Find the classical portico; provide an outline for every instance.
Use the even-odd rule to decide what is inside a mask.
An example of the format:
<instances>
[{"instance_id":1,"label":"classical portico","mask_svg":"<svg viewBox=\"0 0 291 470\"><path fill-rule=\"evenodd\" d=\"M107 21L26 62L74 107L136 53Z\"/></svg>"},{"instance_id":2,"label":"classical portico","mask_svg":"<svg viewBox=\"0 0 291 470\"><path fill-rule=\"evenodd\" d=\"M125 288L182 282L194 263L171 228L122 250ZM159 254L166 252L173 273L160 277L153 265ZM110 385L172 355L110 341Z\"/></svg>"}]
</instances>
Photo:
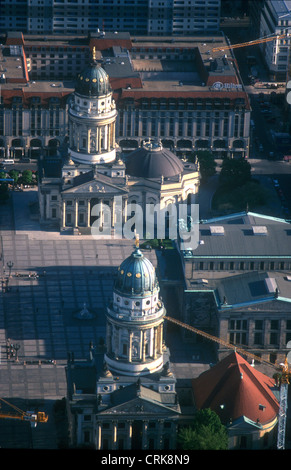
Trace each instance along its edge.
<instances>
[{"instance_id":1,"label":"classical portico","mask_svg":"<svg viewBox=\"0 0 291 470\"><path fill-rule=\"evenodd\" d=\"M113 184L110 177L97 172L93 170L82 175L79 180L84 182L77 185L69 185L61 192L62 202L62 215L61 230L71 227L77 229L97 227L98 229L102 227L110 231L115 228L117 223L122 223L126 220L128 192L127 187L121 187L117 184Z\"/></svg>"}]
</instances>

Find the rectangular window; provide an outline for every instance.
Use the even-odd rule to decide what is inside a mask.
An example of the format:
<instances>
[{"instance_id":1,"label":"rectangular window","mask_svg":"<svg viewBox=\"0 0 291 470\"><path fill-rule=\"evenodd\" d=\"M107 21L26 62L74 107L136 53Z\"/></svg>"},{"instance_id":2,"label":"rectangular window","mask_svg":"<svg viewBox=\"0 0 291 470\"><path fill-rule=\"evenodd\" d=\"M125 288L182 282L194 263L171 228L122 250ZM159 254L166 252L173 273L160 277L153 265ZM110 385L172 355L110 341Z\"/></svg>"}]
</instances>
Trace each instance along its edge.
<instances>
[{"instance_id":1,"label":"rectangular window","mask_svg":"<svg viewBox=\"0 0 291 470\"><path fill-rule=\"evenodd\" d=\"M239 344L246 345L247 343L247 334L248 324L247 320L244 320L230 319L228 328L229 330L229 337L230 343L235 344Z\"/></svg>"}]
</instances>

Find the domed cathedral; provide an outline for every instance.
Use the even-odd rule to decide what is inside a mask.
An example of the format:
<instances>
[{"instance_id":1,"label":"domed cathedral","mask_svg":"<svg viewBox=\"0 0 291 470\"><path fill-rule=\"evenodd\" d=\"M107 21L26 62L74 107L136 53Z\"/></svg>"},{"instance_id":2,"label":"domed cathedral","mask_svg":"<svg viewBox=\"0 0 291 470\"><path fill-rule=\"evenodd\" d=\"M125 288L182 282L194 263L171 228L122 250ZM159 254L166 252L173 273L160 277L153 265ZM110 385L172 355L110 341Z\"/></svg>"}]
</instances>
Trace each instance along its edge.
<instances>
[{"instance_id":1,"label":"domed cathedral","mask_svg":"<svg viewBox=\"0 0 291 470\"><path fill-rule=\"evenodd\" d=\"M86 443L99 450L110 449L176 449L177 430L182 416L176 389L176 379L170 367L169 352L163 340L163 325L166 312L162 301L159 296L159 285L154 266L144 255L140 249L137 242L131 255L123 261L119 267L113 290L113 297L106 309L106 351L99 362L96 354L91 356L86 366L69 360L67 370L68 398L72 427L71 435L75 438L74 444L81 446Z\"/></svg>"},{"instance_id":2,"label":"domed cathedral","mask_svg":"<svg viewBox=\"0 0 291 470\"><path fill-rule=\"evenodd\" d=\"M145 141L142 146L127 155L125 159L127 179L129 190L128 202L139 204L145 213L146 205L153 204L160 204L160 209L165 209L171 205L176 205L180 203L195 203L195 196L198 191L200 179L199 178L199 164L186 161L179 158L170 150L163 147L161 139Z\"/></svg>"},{"instance_id":3,"label":"domed cathedral","mask_svg":"<svg viewBox=\"0 0 291 470\"><path fill-rule=\"evenodd\" d=\"M169 150L164 148L159 140L144 142L142 146L128 155L122 154L115 140L115 126L117 111L108 75L97 60L93 51L93 57L89 66L77 77L75 89L68 103L69 140L67 155L63 158L42 158L39 162L39 196L40 222L44 225L54 225L63 231L90 235L97 218L92 214L93 208L103 206L99 221L102 231L105 223L110 231L114 231L120 219L122 223L126 222L129 215L128 204L138 204L145 214L147 205L159 205L162 210L169 206L187 202L195 202L195 195L198 191L199 183L199 165L180 159ZM117 196L121 202L117 201Z\"/></svg>"},{"instance_id":4,"label":"domed cathedral","mask_svg":"<svg viewBox=\"0 0 291 470\"><path fill-rule=\"evenodd\" d=\"M112 91L110 86L109 77L103 68L97 62L95 58L95 53L93 50L93 59L90 65L78 76L74 94L69 106L69 152L73 161L79 163L92 164L113 162L116 158L115 143L115 124L117 113L115 103L112 97Z\"/></svg>"}]
</instances>

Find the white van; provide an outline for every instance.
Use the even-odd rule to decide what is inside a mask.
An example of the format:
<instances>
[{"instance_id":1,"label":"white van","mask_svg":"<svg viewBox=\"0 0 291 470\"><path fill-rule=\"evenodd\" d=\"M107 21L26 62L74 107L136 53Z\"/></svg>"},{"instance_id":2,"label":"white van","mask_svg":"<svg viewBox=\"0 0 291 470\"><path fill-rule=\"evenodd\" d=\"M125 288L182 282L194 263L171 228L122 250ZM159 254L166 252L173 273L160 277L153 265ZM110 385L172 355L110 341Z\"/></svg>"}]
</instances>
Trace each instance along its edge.
<instances>
[{"instance_id":1,"label":"white van","mask_svg":"<svg viewBox=\"0 0 291 470\"><path fill-rule=\"evenodd\" d=\"M4 164L7 164L5 165L10 164L14 164L14 160L12 159L6 159L4 160Z\"/></svg>"}]
</instances>

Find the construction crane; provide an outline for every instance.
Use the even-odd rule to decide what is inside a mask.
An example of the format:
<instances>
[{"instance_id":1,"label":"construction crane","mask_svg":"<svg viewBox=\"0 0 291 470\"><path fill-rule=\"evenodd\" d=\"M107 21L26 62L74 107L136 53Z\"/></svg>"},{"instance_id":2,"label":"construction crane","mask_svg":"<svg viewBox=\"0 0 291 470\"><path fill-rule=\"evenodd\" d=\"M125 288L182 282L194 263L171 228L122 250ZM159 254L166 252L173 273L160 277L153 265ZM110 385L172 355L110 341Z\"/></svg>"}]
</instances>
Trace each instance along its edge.
<instances>
[{"instance_id":1,"label":"construction crane","mask_svg":"<svg viewBox=\"0 0 291 470\"><path fill-rule=\"evenodd\" d=\"M251 46L257 44L268 42L277 39L286 38L286 34L280 34L282 35L277 35L264 38L262 38L255 40L242 43L234 44L233 45L217 47L212 49L212 52L216 52L221 51L238 48L242 47Z\"/></svg>"},{"instance_id":2,"label":"construction crane","mask_svg":"<svg viewBox=\"0 0 291 470\"><path fill-rule=\"evenodd\" d=\"M280 387L279 408L277 442L277 449L281 450L285 449L285 436L286 432L287 410L287 403L289 379L289 368L287 358L285 358L285 362L278 367L273 363L261 358L250 352L236 346L210 334L182 322L169 316L165 316L165 319L181 327L189 330L212 341L223 345L228 348L247 356L261 363L264 363L282 372L281 376Z\"/></svg>"},{"instance_id":3,"label":"construction crane","mask_svg":"<svg viewBox=\"0 0 291 470\"><path fill-rule=\"evenodd\" d=\"M26 412L13 405L4 399L0 397L0 401L4 403L13 409L14 409L14 412L5 412L0 409L0 419L16 419L24 421L28 421L31 423L31 427L36 427L38 423L46 423L48 420L48 416L43 412L26 411Z\"/></svg>"}]
</instances>

